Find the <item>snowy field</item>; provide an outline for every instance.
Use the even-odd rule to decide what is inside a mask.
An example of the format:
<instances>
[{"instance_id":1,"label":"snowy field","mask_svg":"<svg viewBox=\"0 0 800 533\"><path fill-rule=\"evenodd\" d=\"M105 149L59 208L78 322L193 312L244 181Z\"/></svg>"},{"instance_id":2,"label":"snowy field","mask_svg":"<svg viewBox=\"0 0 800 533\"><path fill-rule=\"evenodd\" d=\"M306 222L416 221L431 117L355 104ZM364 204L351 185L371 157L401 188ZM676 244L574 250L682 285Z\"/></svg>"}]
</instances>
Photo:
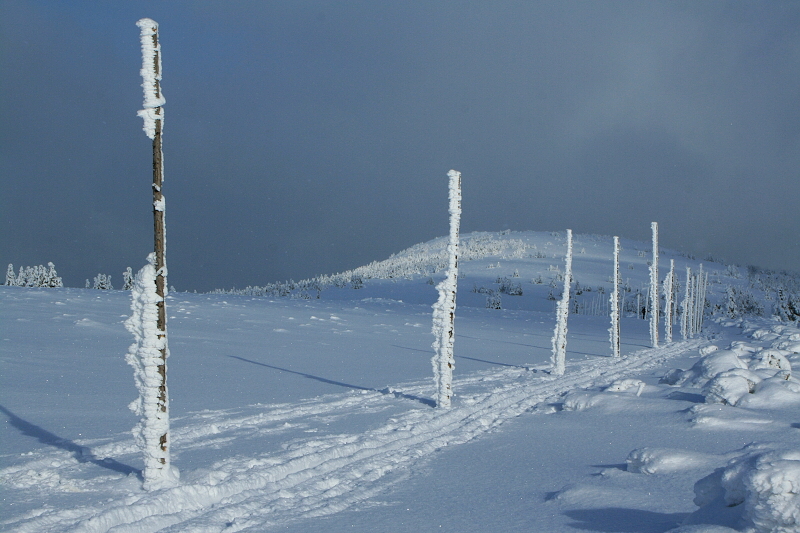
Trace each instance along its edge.
<instances>
[{"instance_id":1,"label":"snowy field","mask_svg":"<svg viewBox=\"0 0 800 533\"><path fill-rule=\"evenodd\" d=\"M281 531L638 532L800 532L800 382L790 371L800 365L800 328L771 318L706 318L703 335L683 341L676 326L673 343L651 349L648 322L635 316L636 290L647 287L649 244L623 240L622 275L631 312L622 321L622 358L610 358L609 319L604 313L612 273L610 237L576 235L573 273L580 286L579 313L569 315L566 375L549 374L555 302L547 296L562 294L557 278L564 267L564 233L505 233L463 235L456 319L454 400L452 409L433 408L431 308L438 294L430 282L440 280L445 238L423 244L353 272L288 287L250 288L237 294L174 293L168 297L173 465L182 472L179 486L150 492L142 490L142 458L130 432L137 420L127 407L137 394L125 355L133 339L122 324L130 314L130 292L0 287L0 408L3 414L0 447L0 530L20 532L188 532ZM706 262L712 306L723 301L727 287L748 287L745 271ZM701 262L663 249L659 261L662 280L673 258L681 283L687 265L696 271ZM485 307L490 295L501 296L501 310ZM753 296L769 306L768 294L752 289Z\"/></svg>"}]
</instances>

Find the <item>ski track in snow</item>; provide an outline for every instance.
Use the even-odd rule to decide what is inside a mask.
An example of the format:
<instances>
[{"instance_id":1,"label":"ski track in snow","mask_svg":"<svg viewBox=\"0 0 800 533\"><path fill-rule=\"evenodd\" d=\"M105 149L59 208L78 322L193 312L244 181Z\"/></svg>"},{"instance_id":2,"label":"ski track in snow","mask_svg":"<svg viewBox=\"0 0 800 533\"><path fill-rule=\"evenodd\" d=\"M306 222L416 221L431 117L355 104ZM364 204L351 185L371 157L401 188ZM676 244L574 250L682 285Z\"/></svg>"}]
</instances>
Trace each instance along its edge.
<instances>
[{"instance_id":1,"label":"ski track in snow","mask_svg":"<svg viewBox=\"0 0 800 533\"><path fill-rule=\"evenodd\" d=\"M135 533L162 531L227 532L268 529L301 519L323 516L339 512L382 492L409 475L412 467L443 447L466 443L523 413L556 401L569 390L599 387L664 364L668 360L699 348L704 341L698 339L640 351L618 359L606 358L571 362L564 376L557 377L540 368L515 368L471 374L455 380L456 404L450 409L434 409L428 405L433 386L430 381L409 383L393 388L328 395L291 404L255 405L239 409L200 412L172 421L173 449L177 452L201 448L221 448L237 439L273 437L314 420L330 420L374 414L406 404L412 407L391 415L378 427L354 434L325 435L291 440L278 451L230 456L205 468L183 472L179 486L147 493L141 489L141 480L135 475L97 473L93 463L122 460L140 453L129 436L121 435L109 442L84 442L82 454L50 447L33 451L26 462L0 470L0 481L7 487L41 493L96 492L96 504L65 508L44 507L1 521L2 529L21 533L46 531Z\"/></svg>"}]
</instances>

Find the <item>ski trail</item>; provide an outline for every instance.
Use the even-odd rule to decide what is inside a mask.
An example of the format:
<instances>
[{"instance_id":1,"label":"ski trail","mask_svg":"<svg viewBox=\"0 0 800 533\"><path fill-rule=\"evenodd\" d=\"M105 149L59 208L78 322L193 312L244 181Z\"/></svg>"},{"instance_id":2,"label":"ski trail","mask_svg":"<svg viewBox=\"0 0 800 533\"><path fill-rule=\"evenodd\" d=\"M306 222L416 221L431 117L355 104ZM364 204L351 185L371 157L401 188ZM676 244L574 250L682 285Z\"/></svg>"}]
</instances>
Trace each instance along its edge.
<instances>
[{"instance_id":1,"label":"ski trail","mask_svg":"<svg viewBox=\"0 0 800 533\"><path fill-rule=\"evenodd\" d=\"M570 390L600 386L661 365L670 359L700 347L703 340L694 340L636 352L623 358L591 360L571 363L565 376L557 377L543 371L514 368L474 374L455 381L456 390L461 392L456 405L448 410L425 407L417 400L430 395L431 382L409 383L395 389L361 391L342 395L331 395L292 404L257 406L261 411L251 415L252 408L196 413L175 422L174 449L201 447L230 440L276 434L288 426L319 417L330 419L379 413L392 407L414 405L391 416L377 427L357 434L313 436L292 441L279 452L266 452L248 457L231 456L204 469L186 473L180 486L149 493L130 489L137 479L113 477L85 481L81 488L91 490L91 483L104 483L102 494L109 495L109 484L126 484L125 490L117 489L118 497L95 505L65 509L43 508L3 522L3 527L19 533L47 531L136 533L149 532L206 532L261 531L297 520L336 513L377 494L406 477L410 467L442 448L467 442L544 403L551 403ZM80 464L76 459L64 461L66 451L38 454L30 462L0 471L2 483L24 482L26 473L60 455L66 466L57 473L59 486ZM137 453L129 439L90 448L94 457Z\"/></svg>"}]
</instances>

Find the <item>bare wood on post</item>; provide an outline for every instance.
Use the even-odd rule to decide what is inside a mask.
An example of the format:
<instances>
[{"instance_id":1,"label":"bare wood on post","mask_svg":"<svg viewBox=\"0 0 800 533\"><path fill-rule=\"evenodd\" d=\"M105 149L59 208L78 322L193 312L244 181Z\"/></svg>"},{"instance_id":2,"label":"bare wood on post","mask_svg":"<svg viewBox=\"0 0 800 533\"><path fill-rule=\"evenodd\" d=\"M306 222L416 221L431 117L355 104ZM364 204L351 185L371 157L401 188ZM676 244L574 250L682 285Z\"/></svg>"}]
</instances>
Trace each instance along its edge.
<instances>
[{"instance_id":1,"label":"bare wood on post","mask_svg":"<svg viewBox=\"0 0 800 533\"><path fill-rule=\"evenodd\" d=\"M166 371L167 347L166 334L167 330L166 317L166 304L165 300L167 283L166 277L167 273L166 264L166 236L164 198L162 191L163 177L163 152L162 143L163 111L162 107L156 107L153 111L155 115L159 117L155 122L155 134L153 140L153 185L154 244L156 277L156 292L160 298L157 304L158 315L157 324L160 339L164 339L164 344L161 350L161 363L158 367L158 372L161 378L159 389L158 406L162 413L167 413L167 394ZM157 28L152 37L155 53L153 57L153 69L155 73L155 98L161 98L160 77L160 49L158 41L158 33ZM167 434L162 434L159 439L161 450L166 452L168 448ZM167 462L162 458L161 463Z\"/></svg>"}]
</instances>

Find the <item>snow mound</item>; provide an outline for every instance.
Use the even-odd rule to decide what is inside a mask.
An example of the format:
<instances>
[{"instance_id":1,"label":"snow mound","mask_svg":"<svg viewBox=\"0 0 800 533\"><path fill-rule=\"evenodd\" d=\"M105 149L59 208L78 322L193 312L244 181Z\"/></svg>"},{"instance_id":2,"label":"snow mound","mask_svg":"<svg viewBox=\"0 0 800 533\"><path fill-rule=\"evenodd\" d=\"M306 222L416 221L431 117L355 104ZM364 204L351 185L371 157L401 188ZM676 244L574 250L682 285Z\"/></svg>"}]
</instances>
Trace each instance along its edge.
<instances>
[{"instance_id":1,"label":"snow mound","mask_svg":"<svg viewBox=\"0 0 800 533\"><path fill-rule=\"evenodd\" d=\"M708 520L715 520L729 526L744 526L746 531L757 533L797 533L800 529L800 448L764 450L766 446L762 444L732 460L726 466L699 480L694 487L695 494L694 503L701 508L687 518L686 524L698 524Z\"/></svg>"},{"instance_id":2,"label":"snow mound","mask_svg":"<svg viewBox=\"0 0 800 533\"><path fill-rule=\"evenodd\" d=\"M700 351L701 358L688 370L674 369L668 372L661 378L660 383L669 385L701 388L706 403L711 403L761 409L773 407L800 404L800 380L792 375L791 360L796 358L796 354L789 350L773 347L760 347L744 342L733 342L728 349L720 350L710 346ZM791 338L797 335L794 328L776 326L770 329L757 329L749 336L764 340L773 341L773 345L785 346L793 342Z\"/></svg>"},{"instance_id":3,"label":"snow mound","mask_svg":"<svg viewBox=\"0 0 800 533\"><path fill-rule=\"evenodd\" d=\"M646 386L644 382L640 380L631 378L615 381L604 390L607 392L623 392L633 388L636 388L636 395L640 396Z\"/></svg>"},{"instance_id":4,"label":"snow mound","mask_svg":"<svg viewBox=\"0 0 800 533\"><path fill-rule=\"evenodd\" d=\"M682 450L645 447L631 451L626 459L627 471L632 473L653 474L690 470L713 463L716 459L714 455Z\"/></svg>"}]
</instances>

